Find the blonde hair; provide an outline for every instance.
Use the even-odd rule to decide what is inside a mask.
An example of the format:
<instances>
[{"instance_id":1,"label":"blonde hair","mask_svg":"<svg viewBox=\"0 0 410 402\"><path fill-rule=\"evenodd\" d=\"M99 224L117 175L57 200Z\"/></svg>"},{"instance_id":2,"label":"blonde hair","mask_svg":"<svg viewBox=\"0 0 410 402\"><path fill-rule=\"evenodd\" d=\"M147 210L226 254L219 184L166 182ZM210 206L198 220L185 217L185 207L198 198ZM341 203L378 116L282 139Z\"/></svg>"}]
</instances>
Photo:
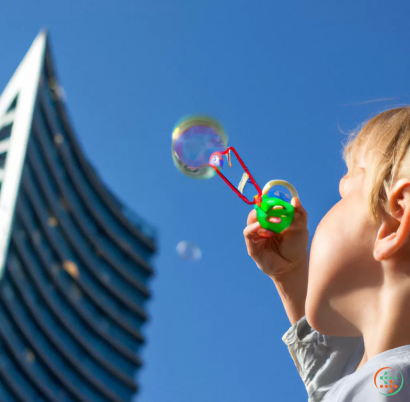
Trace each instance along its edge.
<instances>
[{"instance_id":1,"label":"blonde hair","mask_svg":"<svg viewBox=\"0 0 410 402\"><path fill-rule=\"evenodd\" d=\"M360 127L349 135L346 145L344 146L343 157L346 162L352 152L353 152L360 146L364 146L369 168L366 167L366 178L368 173L369 180L367 181L369 198L369 206L371 214L375 221L379 221L381 208L390 213L389 207L387 202L388 198L388 192L394 182L398 179L404 177L410 178L410 153L408 152L410 144L410 106L391 109L383 112L365 123Z\"/></svg>"}]
</instances>

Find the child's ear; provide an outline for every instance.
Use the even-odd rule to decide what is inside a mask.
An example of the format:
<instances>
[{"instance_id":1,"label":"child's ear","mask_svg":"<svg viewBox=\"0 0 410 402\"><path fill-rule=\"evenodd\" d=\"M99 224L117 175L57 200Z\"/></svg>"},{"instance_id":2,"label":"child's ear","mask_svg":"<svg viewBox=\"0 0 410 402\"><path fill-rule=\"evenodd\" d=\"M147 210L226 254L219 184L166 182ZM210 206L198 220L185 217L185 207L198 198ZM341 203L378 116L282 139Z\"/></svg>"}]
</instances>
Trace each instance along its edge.
<instances>
[{"instance_id":1,"label":"child's ear","mask_svg":"<svg viewBox=\"0 0 410 402\"><path fill-rule=\"evenodd\" d=\"M374 248L374 257L377 261L381 261L390 257L404 246L410 241L410 179L400 179L395 183L388 196L388 204L392 215L383 214L382 221L377 237Z\"/></svg>"}]
</instances>

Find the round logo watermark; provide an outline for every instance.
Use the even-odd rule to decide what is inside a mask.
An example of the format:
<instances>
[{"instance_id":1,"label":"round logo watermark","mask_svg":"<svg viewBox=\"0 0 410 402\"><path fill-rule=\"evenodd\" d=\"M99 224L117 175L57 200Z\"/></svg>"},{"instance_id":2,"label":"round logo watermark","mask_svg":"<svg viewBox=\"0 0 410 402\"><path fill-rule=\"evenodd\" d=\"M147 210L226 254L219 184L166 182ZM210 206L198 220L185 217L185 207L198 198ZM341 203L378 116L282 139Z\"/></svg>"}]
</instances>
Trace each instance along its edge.
<instances>
[{"instance_id":1,"label":"round logo watermark","mask_svg":"<svg viewBox=\"0 0 410 402\"><path fill-rule=\"evenodd\" d=\"M387 396L395 395L401 390L403 386L404 380L403 376L400 371L394 369L390 367L384 367L377 371L374 377L374 383L380 394Z\"/></svg>"}]
</instances>

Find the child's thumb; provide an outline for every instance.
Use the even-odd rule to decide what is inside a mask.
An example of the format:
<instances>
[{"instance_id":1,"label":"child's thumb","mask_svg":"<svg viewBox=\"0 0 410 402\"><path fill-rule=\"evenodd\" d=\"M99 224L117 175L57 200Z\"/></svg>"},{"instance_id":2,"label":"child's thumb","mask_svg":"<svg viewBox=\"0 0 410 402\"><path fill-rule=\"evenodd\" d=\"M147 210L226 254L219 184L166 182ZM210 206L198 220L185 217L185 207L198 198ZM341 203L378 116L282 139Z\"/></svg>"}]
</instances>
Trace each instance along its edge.
<instances>
[{"instance_id":1,"label":"child's thumb","mask_svg":"<svg viewBox=\"0 0 410 402\"><path fill-rule=\"evenodd\" d=\"M300 201L298 197L293 197L291 200L291 205L296 208L298 208L300 205L301 207L301 205Z\"/></svg>"}]
</instances>

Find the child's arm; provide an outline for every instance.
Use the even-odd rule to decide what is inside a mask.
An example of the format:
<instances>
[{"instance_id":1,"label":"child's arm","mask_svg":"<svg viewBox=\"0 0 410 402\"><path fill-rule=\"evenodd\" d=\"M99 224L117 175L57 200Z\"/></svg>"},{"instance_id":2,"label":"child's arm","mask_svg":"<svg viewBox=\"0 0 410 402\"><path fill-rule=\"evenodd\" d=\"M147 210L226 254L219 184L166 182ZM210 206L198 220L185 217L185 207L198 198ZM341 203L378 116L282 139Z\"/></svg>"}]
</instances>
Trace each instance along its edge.
<instances>
[{"instance_id":1,"label":"child's arm","mask_svg":"<svg viewBox=\"0 0 410 402\"><path fill-rule=\"evenodd\" d=\"M301 205L298 198L293 198L291 202L295 209L295 214L292 224L280 234L261 228L256 217L256 211L254 210L249 214L248 219L247 226L244 231L245 240L249 254L261 270L273 280L283 303L286 312L292 325L305 315L305 304L307 288L307 275L308 255L307 251L309 238L309 234L307 228L307 213Z\"/></svg>"},{"instance_id":2,"label":"child's arm","mask_svg":"<svg viewBox=\"0 0 410 402\"><path fill-rule=\"evenodd\" d=\"M334 382L355 371L363 355L363 343L362 338L350 338L330 337L320 334L311 328L305 317L305 304L307 289L308 246L309 236L307 228L307 214L298 199L294 198L291 203L295 208L295 215L291 226L279 234L261 228L256 218L256 212L252 211L248 217L248 226L244 229L244 234L248 252L260 269L273 280L283 303L284 307L292 326L284 335L283 340L287 345L309 395L309 402L317 402L321 401Z\"/></svg>"},{"instance_id":3,"label":"child's arm","mask_svg":"<svg viewBox=\"0 0 410 402\"><path fill-rule=\"evenodd\" d=\"M283 304L284 308L291 323L293 325L301 319L305 314L305 305L307 289L307 281L308 273L307 266L308 266L307 262L303 261L285 275L273 277L272 279L275 285Z\"/></svg>"}]
</instances>

